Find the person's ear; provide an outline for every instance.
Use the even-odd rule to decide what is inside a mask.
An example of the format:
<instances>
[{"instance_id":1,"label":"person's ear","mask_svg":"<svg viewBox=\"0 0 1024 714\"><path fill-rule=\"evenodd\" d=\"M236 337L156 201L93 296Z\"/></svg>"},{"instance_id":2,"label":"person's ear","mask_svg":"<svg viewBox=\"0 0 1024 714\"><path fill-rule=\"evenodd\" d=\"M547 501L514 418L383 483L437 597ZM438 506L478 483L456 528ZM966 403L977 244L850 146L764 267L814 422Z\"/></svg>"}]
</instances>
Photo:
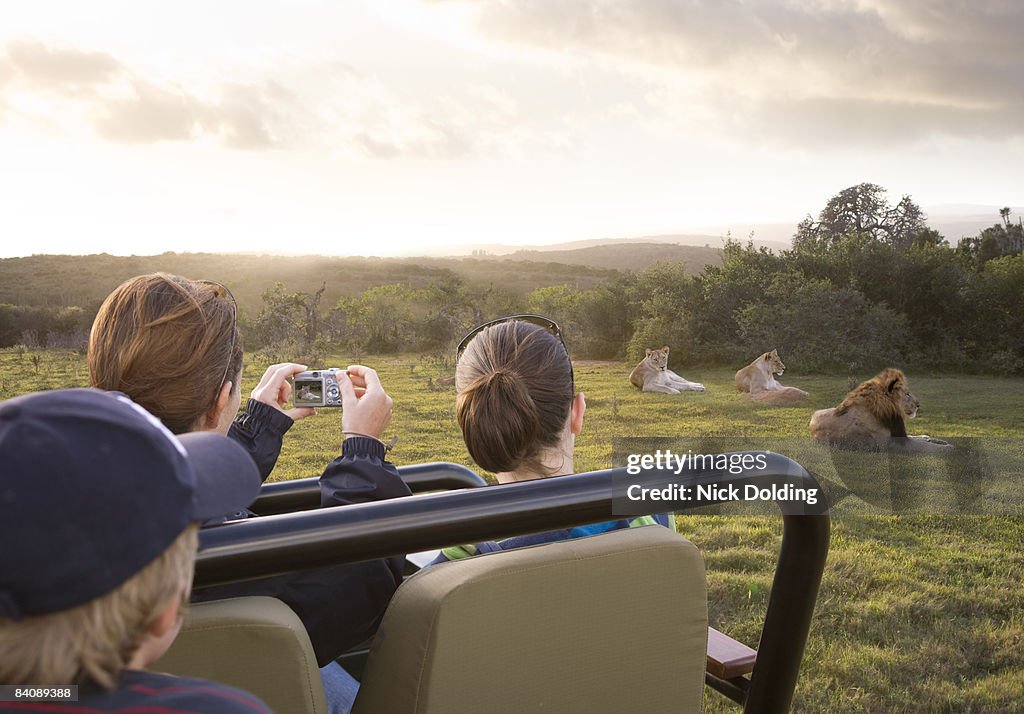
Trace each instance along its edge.
<instances>
[{"instance_id":1,"label":"person's ear","mask_svg":"<svg viewBox=\"0 0 1024 714\"><path fill-rule=\"evenodd\" d=\"M233 381L226 381L222 387L215 402L205 414L205 422L203 426L204 430L216 430L220 424L224 412L230 400L233 387Z\"/></svg>"},{"instance_id":2,"label":"person's ear","mask_svg":"<svg viewBox=\"0 0 1024 714\"><path fill-rule=\"evenodd\" d=\"M182 602L180 597L174 597L166 604L164 608L150 624L147 634L156 640L160 640L179 627L182 619Z\"/></svg>"},{"instance_id":3,"label":"person's ear","mask_svg":"<svg viewBox=\"0 0 1024 714\"><path fill-rule=\"evenodd\" d=\"M579 435L582 431L586 406L584 393L580 392L575 395L572 402L570 412L570 431L575 435Z\"/></svg>"},{"instance_id":4,"label":"person's ear","mask_svg":"<svg viewBox=\"0 0 1024 714\"><path fill-rule=\"evenodd\" d=\"M165 603L150 622L141 643L129 662L129 667L135 669L146 669L160 658L168 650L180 631L184 618L185 595L188 587L183 582L182 587L176 595Z\"/></svg>"}]
</instances>

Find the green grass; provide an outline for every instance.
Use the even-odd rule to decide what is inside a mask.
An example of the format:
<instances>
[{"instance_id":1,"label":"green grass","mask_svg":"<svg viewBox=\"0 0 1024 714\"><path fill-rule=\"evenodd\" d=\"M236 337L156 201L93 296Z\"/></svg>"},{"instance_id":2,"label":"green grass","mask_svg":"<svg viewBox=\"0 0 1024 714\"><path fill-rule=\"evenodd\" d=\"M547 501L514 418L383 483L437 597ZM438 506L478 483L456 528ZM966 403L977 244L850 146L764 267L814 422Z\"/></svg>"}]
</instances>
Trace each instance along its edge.
<instances>
[{"instance_id":1,"label":"green grass","mask_svg":"<svg viewBox=\"0 0 1024 714\"><path fill-rule=\"evenodd\" d=\"M886 516L852 498L842 502L834 517L831 548L797 690L794 712L960 712L1021 711L1024 692L1024 518L1004 516ZM836 405L847 390L848 375L803 377L787 373L783 381L812 392L806 406L778 408L749 404L733 390L733 369L680 370L686 378L706 383L708 393L678 395L642 394L629 386L627 364L583 361L576 364L576 385L588 395L585 428L577 443L577 471L605 468L611 464L613 438L623 436L746 437L789 438L805 436L812 409ZM711 624L754 647L758 642L781 536L780 518L744 515L678 516L678 528L701 548L707 564ZM394 402L394 417L388 433L401 437L392 458L399 465L438 459L472 465L459 436L453 413L454 389L437 387L438 379L450 375L450 366L420 355L361 359L378 370ZM976 437L1016 445L1024 428L1024 379L909 375L911 388L923 403L919 418L910 422L911 432L943 437ZM84 359L72 353L42 352L36 366L29 355L0 350L0 399L37 389L86 384ZM340 413L326 410L293 426L273 478L284 479L314 475L339 451ZM707 711L737 711L723 698L708 690ZM255 385L265 364L248 364L243 382L246 393ZM345 367L349 361L340 355L329 363ZM822 475L841 478L823 466Z\"/></svg>"}]
</instances>

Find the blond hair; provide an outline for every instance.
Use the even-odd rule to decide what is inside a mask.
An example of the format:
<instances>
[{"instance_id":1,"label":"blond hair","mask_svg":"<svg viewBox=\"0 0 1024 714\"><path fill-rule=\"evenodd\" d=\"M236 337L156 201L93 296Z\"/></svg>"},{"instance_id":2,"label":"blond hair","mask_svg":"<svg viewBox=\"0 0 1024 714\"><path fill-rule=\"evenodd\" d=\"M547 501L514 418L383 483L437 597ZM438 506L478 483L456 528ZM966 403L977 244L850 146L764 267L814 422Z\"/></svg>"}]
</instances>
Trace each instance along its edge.
<instances>
[{"instance_id":1,"label":"blond hair","mask_svg":"<svg viewBox=\"0 0 1024 714\"><path fill-rule=\"evenodd\" d=\"M162 272L134 277L121 284L103 302L92 326L87 357L90 387L120 391L163 421L172 432L179 434L195 430L197 422L216 403L224 381L233 380L232 392L237 391L242 362L242 348L232 304L220 294L225 290L218 284L191 280Z\"/></svg>"},{"instance_id":2,"label":"blond hair","mask_svg":"<svg viewBox=\"0 0 1024 714\"><path fill-rule=\"evenodd\" d=\"M183 587L186 600L190 590L198 541L198 526L193 524L187 527L164 552L113 591L67 610L15 620L0 617L0 682L40 685L93 683L108 689L116 687L118 676L141 645L150 627L171 599L180 596Z\"/></svg>"}]
</instances>

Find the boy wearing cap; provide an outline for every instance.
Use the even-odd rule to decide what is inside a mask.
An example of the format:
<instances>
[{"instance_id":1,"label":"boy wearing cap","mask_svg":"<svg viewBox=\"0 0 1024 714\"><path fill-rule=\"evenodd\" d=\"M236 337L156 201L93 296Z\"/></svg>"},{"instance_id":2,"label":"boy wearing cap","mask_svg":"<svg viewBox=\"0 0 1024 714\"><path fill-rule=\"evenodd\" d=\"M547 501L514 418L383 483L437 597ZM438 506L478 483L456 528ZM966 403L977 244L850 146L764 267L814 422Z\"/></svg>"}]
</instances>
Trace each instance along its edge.
<instances>
[{"instance_id":1,"label":"boy wearing cap","mask_svg":"<svg viewBox=\"0 0 1024 714\"><path fill-rule=\"evenodd\" d=\"M76 701L0 701L0 711L159 711L163 714L269 714L265 704L248 693L205 681L147 672L146 668L166 651L178 633L191 585L197 542L197 523L248 505L258 493L261 478L249 455L232 441L217 434L202 432L175 437L155 418L122 395L87 389L70 389L28 395L0 403L0 595L0 685L78 685Z\"/></svg>"}]
</instances>

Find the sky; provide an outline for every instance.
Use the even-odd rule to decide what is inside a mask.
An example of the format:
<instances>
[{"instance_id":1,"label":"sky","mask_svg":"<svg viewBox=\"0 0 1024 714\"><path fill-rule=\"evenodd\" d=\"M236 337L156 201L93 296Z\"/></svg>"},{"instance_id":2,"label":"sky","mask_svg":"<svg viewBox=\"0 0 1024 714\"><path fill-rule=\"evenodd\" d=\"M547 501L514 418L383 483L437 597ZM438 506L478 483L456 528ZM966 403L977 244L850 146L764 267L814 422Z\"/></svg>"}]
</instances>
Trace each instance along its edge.
<instances>
[{"instance_id":1,"label":"sky","mask_svg":"<svg viewBox=\"0 0 1024 714\"><path fill-rule=\"evenodd\" d=\"M907 193L923 207L959 204L1024 206L1024 3L989 0L431 0L65 1L0 4L0 257L48 253L157 254L165 251L318 253L342 255L415 255L475 244L540 244L587 239L698 232L760 222L797 222L845 187L866 181L884 186L894 202Z\"/></svg>"}]
</instances>

